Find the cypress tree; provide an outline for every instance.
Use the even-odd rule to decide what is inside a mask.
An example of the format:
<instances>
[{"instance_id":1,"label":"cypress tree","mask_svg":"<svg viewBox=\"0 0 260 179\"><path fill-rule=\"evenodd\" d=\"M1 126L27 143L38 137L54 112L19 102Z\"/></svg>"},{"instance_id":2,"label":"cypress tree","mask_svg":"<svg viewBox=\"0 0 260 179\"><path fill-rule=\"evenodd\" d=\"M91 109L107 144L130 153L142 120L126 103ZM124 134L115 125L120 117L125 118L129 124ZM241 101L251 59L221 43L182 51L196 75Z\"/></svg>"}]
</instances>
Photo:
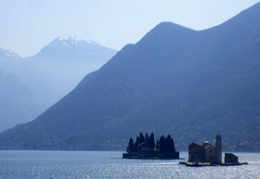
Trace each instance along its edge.
<instances>
[{"instance_id":1,"label":"cypress tree","mask_svg":"<svg viewBox=\"0 0 260 179\"><path fill-rule=\"evenodd\" d=\"M170 152L174 152L175 150L173 138L169 135L165 138L164 147L164 151Z\"/></svg>"},{"instance_id":2,"label":"cypress tree","mask_svg":"<svg viewBox=\"0 0 260 179\"><path fill-rule=\"evenodd\" d=\"M170 139L169 134L165 139L165 151L169 152L167 151L169 151L170 143Z\"/></svg>"},{"instance_id":3,"label":"cypress tree","mask_svg":"<svg viewBox=\"0 0 260 179\"><path fill-rule=\"evenodd\" d=\"M152 132L149 139L149 144L151 149L153 149L155 145L154 138L154 134Z\"/></svg>"},{"instance_id":4,"label":"cypress tree","mask_svg":"<svg viewBox=\"0 0 260 179\"><path fill-rule=\"evenodd\" d=\"M133 139L131 138L130 137L129 142L128 149L130 153L132 153L134 148Z\"/></svg>"},{"instance_id":5,"label":"cypress tree","mask_svg":"<svg viewBox=\"0 0 260 179\"><path fill-rule=\"evenodd\" d=\"M148 143L149 143L149 136L146 132L145 137L145 142Z\"/></svg>"},{"instance_id":6,"label":"cypress tree","mask_svg":"<svg viewBox=\"0 0 260 179\"><path fill-rule=\"evenodd\" d=\"M138 152L138 146L140 143L140 139L138 135L136 138L136 141L134 147L134 152Z\"/></svg>"},{"instance_id":7,"label":"cypress tree","mask_svg":"<svg viewBox=\"0 0 260 179\"><path fill-rule=\"evenodd\" d=\"M140 136L140 144L144 142L144 137L141 131Z\"/></svg>"},{"instance_id":8,"label":"cypress tree","mask_svg":"<svg viewBox=\"0 0 260 179\"><path fill-rule=\"evenodd\" d=\"M173 138L170 138L170 151L173 152L175 151L174 143Z\"/></svg>"},{"instance_id":9,"label":"cypress tree","mask_svg":"<svg viewBox=\"0 0 260 179\"><path fill-rule=\"evenodd\" d=\"M164 152L165 150L164 151L165 147L165 140L163 134L160 138L159 145L160 152Z\"/></svg>"}]
</instances>

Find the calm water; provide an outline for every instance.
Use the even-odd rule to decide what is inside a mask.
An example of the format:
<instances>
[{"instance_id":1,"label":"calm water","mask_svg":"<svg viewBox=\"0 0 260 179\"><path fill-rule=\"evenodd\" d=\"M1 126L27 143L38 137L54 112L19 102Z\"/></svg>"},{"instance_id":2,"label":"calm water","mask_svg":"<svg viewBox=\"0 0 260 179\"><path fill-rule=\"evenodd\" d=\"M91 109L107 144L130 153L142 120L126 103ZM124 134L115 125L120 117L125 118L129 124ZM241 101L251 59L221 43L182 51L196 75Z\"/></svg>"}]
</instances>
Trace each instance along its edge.
<instances>
[{"instance_id":1,"label":"calm water","mask_svg":"<svg viewBox=\"0 0 260 179\"><path fill-rule=\"evenodd\" d=\"M245 161L249 162L249 165L226 167L207 167L193 168L178 164L179 160L130 160L121 158L122 152L111 152L69 151L0 151L0 178L79 178L156 178L247 178L260 178L260 153L235 153L239 158L240 161ZM187 152L181 152L181 157L187 159Z\"/></svg>"}]
</instances>

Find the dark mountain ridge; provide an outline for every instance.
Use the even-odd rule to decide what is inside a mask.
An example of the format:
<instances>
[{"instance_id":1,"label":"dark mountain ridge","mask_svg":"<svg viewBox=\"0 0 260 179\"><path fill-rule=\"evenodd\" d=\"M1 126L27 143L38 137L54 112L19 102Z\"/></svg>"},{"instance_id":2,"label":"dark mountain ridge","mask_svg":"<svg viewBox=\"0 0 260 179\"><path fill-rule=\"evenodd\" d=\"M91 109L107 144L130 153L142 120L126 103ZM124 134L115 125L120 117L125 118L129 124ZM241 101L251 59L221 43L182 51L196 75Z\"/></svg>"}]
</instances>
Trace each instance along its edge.
<instances>
[{"instance_id":1,"label":"dark mountain ridge","mask_svg":"<svg viewBox=\"0 0 260 179\"><path fill-rule=\"evenodd\" d=\"M259 3L226 22L216 27L201 31L196 31L168 22L164 22L158 25L144 36L137 44L125 46L121 51L99 70L87 75L73 91L33 121L4 132L0 135L0 148L39 149L120 149L127 144L127 139L140 131L154 132L160 134L171 134L174 138L177 148L181 150L186 149L188 144L194 141L202 143L201 139L212 138L219 130L223 136L224 150L243 150L260 151L259 133L260 129L260 93L259 71L260 63L260 3Z\"/></svg>"}]
</instances>

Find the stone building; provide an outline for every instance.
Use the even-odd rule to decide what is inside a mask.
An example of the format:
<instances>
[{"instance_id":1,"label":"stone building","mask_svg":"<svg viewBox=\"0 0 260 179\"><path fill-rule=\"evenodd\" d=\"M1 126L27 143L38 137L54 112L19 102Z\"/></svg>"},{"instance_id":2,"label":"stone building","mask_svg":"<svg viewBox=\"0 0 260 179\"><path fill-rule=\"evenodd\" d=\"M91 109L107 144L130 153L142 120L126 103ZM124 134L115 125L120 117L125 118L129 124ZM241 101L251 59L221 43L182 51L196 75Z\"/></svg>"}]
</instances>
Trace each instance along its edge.
<instances>
[{"instance_id":1,"label":"stone building","mask_svg":"<svg viewBox=\"0 0 260 179\"><path fill-rule=\"evenodd\" d=\"M199 162L203 163L205 162L215 164L221 164L222 160L222 146L221 137L222 136L218 135L216 137L216 142L215 147L212 145L207 141L204 142L201 146L195 143L193 143L190 145L189 146L189 157L188 162L192 162L199 163Z\"/></svg>"},{"instance_id":2,"label":"stone building","mask_svg":"<svg viewBox=\"0 0 260 179\"><path fill-rule=\"evenodd\" d=\"M205 148L206 156L206 161L212 163L213 163L217 160L216 159L215 147L214 147L210 144L205 147L203 148Z\"/></svg>"},{"instance_id":3,"label":"stone building","mask_svg":"<svg viewBox=\"0 0 260 179\"><path fill-rule=\"evenodd\" d=\"M226 164L231 164L240 163L238 161L238 157L235 155L231 153L225 153L225 158L224 159Z\"/></svg>"},{"instance_id":4,"label":"stone building","mask_svg":"<svg viewBox=\"0 0 260 179\"><path fill-rule=\"evenodd\" d=\"M206 157L205 148L195 143L191 143L193 144L189 145L189 160L187 161L192 162L206 162Z\"/></svg>"}]
</instances>

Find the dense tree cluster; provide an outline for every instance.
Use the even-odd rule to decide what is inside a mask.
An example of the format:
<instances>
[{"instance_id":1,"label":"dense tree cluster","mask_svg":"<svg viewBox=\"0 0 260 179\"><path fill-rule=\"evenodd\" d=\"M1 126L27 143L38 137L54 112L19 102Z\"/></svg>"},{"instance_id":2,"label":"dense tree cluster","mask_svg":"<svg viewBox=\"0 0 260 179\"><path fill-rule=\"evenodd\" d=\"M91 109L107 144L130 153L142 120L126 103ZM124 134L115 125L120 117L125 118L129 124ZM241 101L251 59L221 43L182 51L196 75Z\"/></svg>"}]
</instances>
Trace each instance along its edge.
<instances>
[{"instance_id":1,"label":"dense tree cluster","mask_svg":"<svg viewBox=\"0 0 260 179\"><path fill-rule=\"evenodd\" d=\"M160 138L159 142L158 143L157 141L160 152L171 152L175 151L174 143L173 139L169 134L166 138L162 135Z\"/></svg>"},{"instance_id":2,"label":"dense tree cluster","mask_svg":"<svg viewBox=\"0 0 260 179\"><path fill-rule=\"evenodd\" d=\"M152 149L156 148L158 151L159 152L174 152L176 151L174 146L174 142L173 138L169 135L166 137L164 137L164 135L161 136L159 141L157 140L155 145L154 135L155 134L151 133L150 137L146 132L145 137L141 132L140 135L136 137L135 143L132 137L131 139L130 137L127 149L128 154L129 153L137 153L138 151L138 146L143 143L144 143Z\"/></svg>"}]
</instances>

